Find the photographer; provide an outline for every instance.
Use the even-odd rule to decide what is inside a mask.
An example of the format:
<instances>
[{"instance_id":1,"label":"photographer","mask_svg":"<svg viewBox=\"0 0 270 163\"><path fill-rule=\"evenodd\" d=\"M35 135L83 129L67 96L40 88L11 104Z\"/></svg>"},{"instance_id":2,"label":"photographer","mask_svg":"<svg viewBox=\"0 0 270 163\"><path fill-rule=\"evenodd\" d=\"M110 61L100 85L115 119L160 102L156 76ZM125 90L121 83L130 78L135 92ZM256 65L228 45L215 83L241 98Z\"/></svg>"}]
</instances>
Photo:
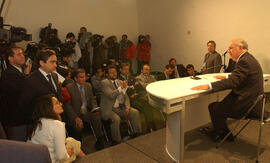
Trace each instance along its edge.
<instances>
[{"instance_id":1,"label":"photographer","mask_svg":"<svg viewBox=\"0 0 270 163\"><path fill-rule=\"evenodd\" d=\"M102 35L94 34L93 37L93 41L92 45L94 49L93 50L93 63L92 67L93 73L94 74L96 73L97 67L102 66L107 63L105 53L106 46L103 41L103 37Z\"/></svg>"},{"instance_id":2,"label":"photographer","mask_svg":"<svg viewBox=\"0 0 270 163\"><path fill-rule=\"evenodd\" d=\"M85 69L85 70L88 75L91 71L91 59L92 41L92 33L87 31L86 27L81 27L78 36L78 40L81 50L82 56L80 60L79 61L79 66Z\"/></svg>"},{"instance_id":3,"label":"photographer","mask_svg":"<svg viewBox=\"0 0 270 163\"><path fill-rule=\"evenodd\" d=\"M133 74L132 63L132 62L136 55L136 48L133 43L129 39L128 41L128 37L125 33L123 36L122 34L122 40L120 42L120 58L123 62L123 60L128 60L130 64L130 70L131 74Z\"/></svg>"},{"instance_id":4,"label":"photographer","mask_svg":"<svg viewBox=\"0 0 270 163\"><path fill-rule=\"evenodd\" d=\"M69 66L73 69L77 69L79 67L78 62L81 57L82 57L81 50L78 43L75 39L75 35L71 32L66 35L66 40L65 44L66 44L65 46L69 47L70 50L73 50L74 53L71 54L70 59Z\"/></svg>"},{"instance_id":5,"label":"photographer","mask_svg":"<svg viewBox=\"0 0 270 163\"><path fill-rule=\"evenodd\" d=\"M53 28L52 29L52 24L50 23L49 22L48 26L45 27L41 29L39 36L41 40L40 43L42 43L48 45L50 47L54 48L59 47L59 46L61 43L60 39L58 37L58 30Z\"/></svg>"},{"instance_id":6,"label":"photographer","mask_svg":"<svg viewBox=\"0 0 270 163\"><path fill-rule=\"evenodd\" d=\"M24 82L26 79L26 75L29 75L32 66L31 64L25 65L25 58L23 49L18 47L13 46L8 48L6 52L6 56L8 63L8 67L3 73L1 80L1 93L3 98L1 106L3 117L2 122L6 129L8 139L20 141L26 141L26 125L24 117L21 115L25 112L21 110L18 104L18 100L21 94L23 93L22 90Z\"/></svg>"},{"instance_id":7,"label":"photographer","mask_svg":"<svg viewBox=\"0 0 270 163\"><path fill-rule=\"evenodd\" d=\"M108 47L108 59L112 59L116 61L114 62L119 62L120 45L117 41L117 37L115 36L111 36L109 37L105 40L106 44Z\"/></svg>"}]
</instances>

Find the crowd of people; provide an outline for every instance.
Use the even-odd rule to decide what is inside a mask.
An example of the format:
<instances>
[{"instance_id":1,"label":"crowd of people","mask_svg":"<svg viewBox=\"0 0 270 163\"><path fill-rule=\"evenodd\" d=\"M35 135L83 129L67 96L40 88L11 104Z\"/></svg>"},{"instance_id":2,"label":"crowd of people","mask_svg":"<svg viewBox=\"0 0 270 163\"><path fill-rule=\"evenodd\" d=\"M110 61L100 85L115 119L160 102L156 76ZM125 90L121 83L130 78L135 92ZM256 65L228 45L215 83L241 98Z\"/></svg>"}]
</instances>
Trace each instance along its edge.
<instances>
[{"instance_id":1,"label":"crowd of people","mask_svg":"<svg viewBox=\"0 0 270 163\"><path fill-rule=\"evenodd\" d=\"M63 54L60 59L55 50L47 46L43 46L37 52L35 59L36 65L29 64L25 64L24 50L20 47L12 46L7 49L6 55L8 66L1 76L1 122L6 132L8 139L22 141L26 141L38 144L43 144L48 147L52 161L57 162L68 159L72 157L82 157L85 155L80 146L84 131L91 130L94 136L95 146L96 150L103 149L107 144L114 145L121 143L126 133L121 130L123 123L128 131L128 137L133 138L165 127L166 123L166 117L159 108L156 108L149 104L146 86L149 84L159 80L165 80L190 76L208 73L215 73L219 72L222 66L221 61L221 55L215 51L216 44L213 40L207 43L208 52L205 56L203 66L200 72L197 72L192 64L188 64L186 67L182 64L178 64L175 58L170 59L162 72L152 75L150 65L149 66L151 45L149 35L139 37L139 41L137 47L137 52L138 68L137 73L131 72L132 61L136 55L136 49L133 43L127 39L127 35L123 35L119 44L115 36L111 36L112 43L107 43L107 46L112 46L107 50L108 61L102 60L102 55L92 59L92 68L89 67L90 60L86 61L85 57L89 55L89 42L80 40L74 42L73 51ZM214 118L217 113L216 108L211 107L210 111L212 120L216 129L219 130L219 135L224 129L227 134L228 129L222 120L218 121ZM75 37L73 33L67 33L67 41L74 41ZM85 37L86 28L82 27L81 30L80 38ZM247 51L244 42L241 44L243 54ZM219 90L214 82L212 89ZM93 52L97 51L102 54L101 49L96 48ZM89 76L90 69L94 69L93 74ZM198 87L192 89L207 89L204 87ZM60 81L59 74L65 79ZM235 70L229 79L235 76ZM234 69L230 65L230 72ZM238 60L233 58L235 64ZM261 88L257 93L262 93ZM236 63L236 69L240 68ZM232 93L238 93L238 89ZM67 146L68 142L73 145ZM230 52L235 47L231 47ZM103 44L102 41L97 44ZM100 39L98 35L96 39ZM230 115L226 115L223 119Z\"/></svg>"}]
</instances>

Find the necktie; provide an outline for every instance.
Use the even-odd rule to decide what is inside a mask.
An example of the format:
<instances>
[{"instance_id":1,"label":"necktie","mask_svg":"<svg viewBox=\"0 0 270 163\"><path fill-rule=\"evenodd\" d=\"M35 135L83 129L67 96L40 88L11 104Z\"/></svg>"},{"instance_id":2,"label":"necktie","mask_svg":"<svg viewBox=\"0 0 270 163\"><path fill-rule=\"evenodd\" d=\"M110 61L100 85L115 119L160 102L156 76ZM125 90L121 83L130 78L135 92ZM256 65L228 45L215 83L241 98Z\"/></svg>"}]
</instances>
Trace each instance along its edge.
<instances>
[{"instance_id":1,"label":"necktie","mask_svg":"<svg viewBox=\"0 0 270 163\"><path fill-rule=\"evenodd\" d=\"M81 96L82 103L80 112L83 114L86 114L87 113L86 100L85 102L86 99L84 95L83 90L84 89L82 85L79 87L79 88Z\"/></svg>"},{"instance_id":2,"label":"necktie","mask_svg":"<svg viewBox=\"0 0 270 163\"><path fill-rule=\"evenodd\" d=\"M113 83L115 88L117 89L118 88L116 84L116 81L114 79Z\"/></svg>"},{"instance_id":3,"label":"necktie","mask_svg":"<svg viewBox=\"0 0 270 163\"><path fill-rule=\"evenodd\" d=\"M51 87L55 90L55 88L53 84L51 75L49 73L47 76L48 80L49 78L49 83Z\"/></svg>"},{"instance_id":4,"label":"necktie","mask_svg":"<svg viewBox=\"0 0 270 163\"><path fill-rule=\"evenodd\" d=\"M85 102L85 97L83 93L83 86L80 86L80 91L82 102Z\"/></svg>"}]
</instances>

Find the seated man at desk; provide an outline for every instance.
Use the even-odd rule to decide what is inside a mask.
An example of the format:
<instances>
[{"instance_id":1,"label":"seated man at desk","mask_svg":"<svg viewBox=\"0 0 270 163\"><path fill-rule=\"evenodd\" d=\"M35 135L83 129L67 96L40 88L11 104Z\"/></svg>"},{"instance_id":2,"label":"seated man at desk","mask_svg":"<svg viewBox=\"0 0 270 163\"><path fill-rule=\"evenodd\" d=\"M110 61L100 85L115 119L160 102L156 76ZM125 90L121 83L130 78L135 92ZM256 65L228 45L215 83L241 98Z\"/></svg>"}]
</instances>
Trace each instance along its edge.
<instances>
[{"instance_id":1,"label":"seated man at desk","mask_svg":"<svg viewBox=\"0 0 270 163\"><path fill-rule=\"evenodd\" d=\"M229 44L228 52L233 60L236 61L235 68L229 76L216 76L217 79L221 79L220 81L214 82L207 85L199 85L190 89L197 90L210 90L214 92L223 90L228 89L233 89L221 102L217 102L211 103L208 107L213 125L214 129L211 133L212 138L216 141L224 138L227 133L229 133L229 129L226 123L227 117L236 118L241 118L247 111L251 106L258 96L264 92L263 87L263 74L262 69L259 63L255 58L255 57L248 52L248 45L246 41L242 39L235 39ZM253 116L260 116L261 108L258 104L255 109L252 113ZM227 140L232 142L234 139L233 135L230 135Z\"/></svg>"}]
</instances>

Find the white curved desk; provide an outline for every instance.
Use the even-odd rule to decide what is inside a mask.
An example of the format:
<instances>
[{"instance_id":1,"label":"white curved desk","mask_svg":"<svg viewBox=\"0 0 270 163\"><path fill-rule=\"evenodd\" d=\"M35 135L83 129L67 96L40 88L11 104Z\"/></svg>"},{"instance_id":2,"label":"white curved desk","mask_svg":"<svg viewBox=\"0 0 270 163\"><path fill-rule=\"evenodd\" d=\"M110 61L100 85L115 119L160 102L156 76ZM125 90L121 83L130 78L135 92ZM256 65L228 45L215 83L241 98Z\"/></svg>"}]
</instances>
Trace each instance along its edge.
<instances>
[{"instance_id":1,"label":"white curved desk","mask_svg":"<svg viewBox=\"0 0 270 163\"><path fill-rule=\"evenodd\" d=\"M208 109L208 105L213 102L222 100L231 90L228 90L212 93L209 91L199 91L191 90L192 87L203 84L207 84L218 80L213 77L216 75L225 75L229 73L219 73L217 74L211 74L199 75L200 80L194 80L189 77L167 80L155 82L148 85L146 89L149 94L148 98L150 104L161 109L167 115L166 134L166 150L169 156L175 161L180 162L184 157L184 132L191 130L211 122L210 119ZM264 74L264 92L270 92L270 74Z\"/></svg>"}]
</instances>

